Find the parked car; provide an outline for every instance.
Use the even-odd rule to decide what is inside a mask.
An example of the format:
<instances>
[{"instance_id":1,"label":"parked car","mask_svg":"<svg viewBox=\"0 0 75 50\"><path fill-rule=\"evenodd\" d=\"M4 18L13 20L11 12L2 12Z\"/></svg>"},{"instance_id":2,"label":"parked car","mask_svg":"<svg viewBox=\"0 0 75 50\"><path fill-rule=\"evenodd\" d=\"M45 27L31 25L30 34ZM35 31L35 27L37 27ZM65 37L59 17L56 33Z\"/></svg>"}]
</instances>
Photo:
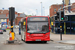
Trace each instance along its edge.
<instances>
[{"instance_id":1,"label":"parked car","mask_svg":"<svg viewBox=\"0 0 75 50\"><path fill-rule=\"evenodd\" d=\"M3 31L6 32L6 25L3 25L2 28Z\"/></svg>"},{"instance_id":2,"label":"parked car","mask_svg":"<svg viewBox=\"0 0 75 50\"><path fill-rule=\"evenodd\" d=\"M3 34L3 30L1 28L0 30L0 34Z\"/></svg>"}]
</instances>

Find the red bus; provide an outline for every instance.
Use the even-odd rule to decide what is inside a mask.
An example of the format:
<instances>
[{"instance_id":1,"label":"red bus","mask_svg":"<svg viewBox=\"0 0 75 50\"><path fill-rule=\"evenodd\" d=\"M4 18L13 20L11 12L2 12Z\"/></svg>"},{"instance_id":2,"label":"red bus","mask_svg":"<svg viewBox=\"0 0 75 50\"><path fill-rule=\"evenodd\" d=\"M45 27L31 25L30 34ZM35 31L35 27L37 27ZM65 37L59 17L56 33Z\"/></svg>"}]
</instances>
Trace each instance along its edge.
<instances>
[{"instance_id":1,"label":"red bus","mask_svg":"<svg viewBox=\"0 0 75 50\"><path fill-rule=\"evenodd\" d=\"M26 17L21 19L21 40L26 42L31 41L44 41L42 42L47 43L47 41L50 41L50 18L47 16L29 16L31 17Z\"/></svg>"}]
</instances>

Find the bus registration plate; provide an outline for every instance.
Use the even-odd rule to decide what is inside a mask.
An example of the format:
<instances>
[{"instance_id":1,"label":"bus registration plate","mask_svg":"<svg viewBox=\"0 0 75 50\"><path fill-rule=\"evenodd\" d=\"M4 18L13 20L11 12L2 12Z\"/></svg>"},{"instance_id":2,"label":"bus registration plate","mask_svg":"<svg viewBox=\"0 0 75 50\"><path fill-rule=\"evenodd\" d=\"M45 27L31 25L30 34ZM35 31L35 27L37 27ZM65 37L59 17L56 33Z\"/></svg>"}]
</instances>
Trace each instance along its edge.
<instances>
[{"instance_id":1,"label":"bus registration plate","mask_svg":"<svg viewBox=\"0 0 75 50\"><path fill-rule=\"evenodd\" d=\"M41 41L41 39L36 39L36 41Z\"/></svg>"}]
</instances>

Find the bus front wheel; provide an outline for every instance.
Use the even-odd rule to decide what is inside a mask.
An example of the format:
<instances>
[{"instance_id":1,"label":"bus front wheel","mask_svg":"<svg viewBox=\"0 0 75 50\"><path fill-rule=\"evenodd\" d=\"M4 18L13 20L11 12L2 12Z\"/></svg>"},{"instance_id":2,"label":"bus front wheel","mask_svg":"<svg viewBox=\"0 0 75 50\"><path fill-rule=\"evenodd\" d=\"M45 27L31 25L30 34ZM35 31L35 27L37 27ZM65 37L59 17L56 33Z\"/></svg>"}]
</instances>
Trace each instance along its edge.
<instances>
[{"instance_id":1,"label":"bus front wheel","mask_svg":"<svg viewBox=\"0 0 75 50\"><path fill-rule=\"evenodd\" d=\"M47 41L44 41L44 43L47 43Z\"/></svg>"},{"instance_id":2,"label":"bus front wheel","mask_svg":"<svg viewBox=\"0 0 75 50\"><path fill-rule=\"evenodd\" d=\"M22 38L21 41L24 41Z\"/></svg>"},{"instance_id":3,"label":"bus front wheel","mask_svg":"<svg viewBox=\"0 0 75 50\"><path fill-rule=\"evenodd\" d=\"M28 41L25 41L25 43L28 43Z\"/></svg>"},{"instance_id":4,"label":"bus front wheel","mask_svg":"<svg viewBox=\"0 0 75 50\"><path fill-rule=\"evenodd\" d=\"M24 37L24 43L25 41L25 35Z\"/></svg>"}]
</instances>

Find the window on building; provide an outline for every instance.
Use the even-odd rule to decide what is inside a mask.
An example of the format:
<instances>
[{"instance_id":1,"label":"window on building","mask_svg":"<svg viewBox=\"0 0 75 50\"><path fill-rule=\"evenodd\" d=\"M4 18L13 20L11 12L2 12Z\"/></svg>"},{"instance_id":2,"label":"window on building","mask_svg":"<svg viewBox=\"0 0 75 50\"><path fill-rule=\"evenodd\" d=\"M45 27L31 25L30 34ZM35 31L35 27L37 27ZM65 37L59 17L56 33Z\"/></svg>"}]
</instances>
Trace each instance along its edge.
<instances>
[{"instance_id":1,"label":"window on building","mask_svg":"<svg viewBox=\"0 0 75 50\"><path fill-rule=\"evenodd\" d=\"M56 9L53 10L56 12Z\"/></svg>"},{"instance_id":2,"label":"window on building","mask_svg":"<svg viewBox=\"0 0 75 50\"><path fill-rule=\"evenodd\" d=\"M5 22L5 19L3 19L3 22Z\"/></svg>"},{"instance_id":3,"label":"window on building","mask_svg":"<svg viewBox=\"0 0 75 50\"><path fill-rule=\"evenodd\" d=\"M70 18L71 16L71 21L75 21L75 15L71 15Z\"/></svg>"}]
</instances>

